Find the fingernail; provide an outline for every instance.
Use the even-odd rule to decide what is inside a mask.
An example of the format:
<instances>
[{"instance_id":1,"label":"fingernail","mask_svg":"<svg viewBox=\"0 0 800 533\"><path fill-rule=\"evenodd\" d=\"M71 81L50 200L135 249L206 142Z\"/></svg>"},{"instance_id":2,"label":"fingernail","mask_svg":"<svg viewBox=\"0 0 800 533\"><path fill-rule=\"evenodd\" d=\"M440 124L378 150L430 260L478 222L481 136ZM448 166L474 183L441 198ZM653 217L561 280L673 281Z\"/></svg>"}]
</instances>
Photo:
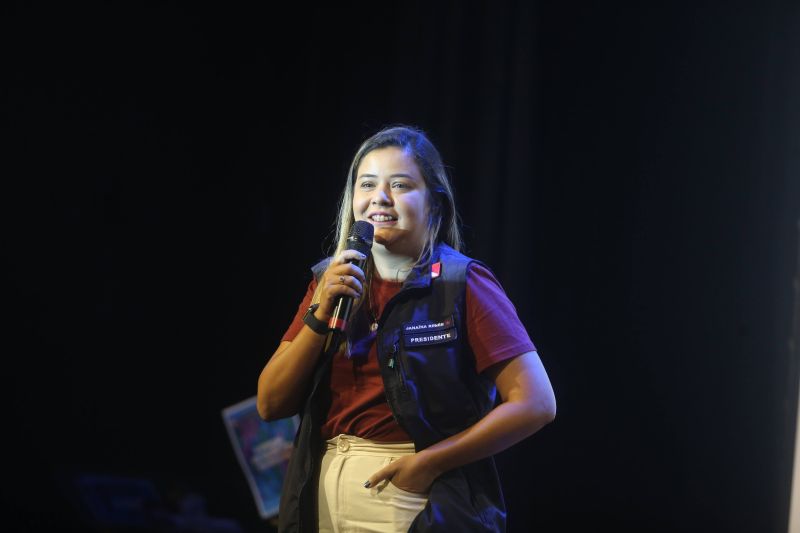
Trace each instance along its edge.
<instances>
[{"instance_id":1,"label":"fingernail","mask_svg":"<svg viewBox=\"0 0 800 533\"><path fill-rule=\"evenodd\" d=\"M363 486L366 488L370 488L371 486L371 482L368 480L364 482Z\"/></svg>"}]
</instances>

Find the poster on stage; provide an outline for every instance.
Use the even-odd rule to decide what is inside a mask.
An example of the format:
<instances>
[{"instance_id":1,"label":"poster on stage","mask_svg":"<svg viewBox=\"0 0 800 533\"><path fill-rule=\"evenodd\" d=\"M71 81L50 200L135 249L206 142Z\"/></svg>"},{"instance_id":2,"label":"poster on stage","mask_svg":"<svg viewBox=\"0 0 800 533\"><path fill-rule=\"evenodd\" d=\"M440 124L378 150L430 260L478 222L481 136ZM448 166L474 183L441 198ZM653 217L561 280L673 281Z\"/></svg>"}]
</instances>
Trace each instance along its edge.
<instances>
[{"instance_id":1,"label":"poster on stage","mask_svg":"<svg viewBox=\"0 0 800 533\"><path fill-rule=\"evenodd\" d=\"M266 422L260 418L256 408L256 396L221 410L222 415L231 443L254 498L260 516L265 519L275 517L278 512L281 488L292 449L292 443L299 424L299 416Z\"/></svg>"}]
</instances>

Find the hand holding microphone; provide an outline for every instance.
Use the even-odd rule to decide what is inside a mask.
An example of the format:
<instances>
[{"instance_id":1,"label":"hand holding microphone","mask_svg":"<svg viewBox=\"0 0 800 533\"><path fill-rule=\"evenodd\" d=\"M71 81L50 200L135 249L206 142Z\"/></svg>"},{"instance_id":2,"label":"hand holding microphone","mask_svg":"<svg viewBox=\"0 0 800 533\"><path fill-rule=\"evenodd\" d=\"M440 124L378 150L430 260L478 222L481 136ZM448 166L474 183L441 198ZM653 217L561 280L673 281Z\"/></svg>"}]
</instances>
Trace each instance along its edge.
<instances>
[{"instance_id":1,"label":"hand holding microphone","mask_svg":"<svg viewBox=\"0 0 800 533\"><path fill-rule=\"evenodd\" d=\"M356 221L351 228L347 241L347 250L354 250L363 255L363 259L354 259L348 262L356 266L362 273L370 254L373 240L374 230L373 226L369 222L363 221ZM338 332L342 332L346 329L353 302L353 297L349 295L342 295L338 298L329 322L330 329ZM344 276L340 276L340 281L343 285L345 280Z\"/></svg>"},{"instance_id":2,"label":"hand holding microphone","mask_svg":"<svg viewBox=\"0 0 800 533\"><path fill-rule=\"evenodd\" d=\"M363 271L371 251L373 230L370 222L358 221L352 227L347 242L347 247L332 259L327 269L319 281L321 288L319 303L311 306L303 320L316 332L324 335L330 331L341 333L346 327L354 299L361 298L366 279Z\"/></svg>"}]
</instances>

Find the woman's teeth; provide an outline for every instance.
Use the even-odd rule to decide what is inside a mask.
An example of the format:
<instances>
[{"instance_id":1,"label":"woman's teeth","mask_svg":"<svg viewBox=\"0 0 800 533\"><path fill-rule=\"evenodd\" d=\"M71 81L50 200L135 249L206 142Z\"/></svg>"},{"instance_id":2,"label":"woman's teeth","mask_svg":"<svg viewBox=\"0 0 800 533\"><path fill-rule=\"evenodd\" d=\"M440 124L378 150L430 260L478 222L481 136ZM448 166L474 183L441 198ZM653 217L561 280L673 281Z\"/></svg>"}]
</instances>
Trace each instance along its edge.
<instances>
[{"instance_id":1,"label":"woman's teeth","mask_svg":"<svg viewBox=\"0 0 800 533\"><path fill-rule=\"evenodd\" d=\"M374 215L370 217L371 219L377 222L382 222L395 220L395 218L387 215Z\"/></svg>"}]
</instances>

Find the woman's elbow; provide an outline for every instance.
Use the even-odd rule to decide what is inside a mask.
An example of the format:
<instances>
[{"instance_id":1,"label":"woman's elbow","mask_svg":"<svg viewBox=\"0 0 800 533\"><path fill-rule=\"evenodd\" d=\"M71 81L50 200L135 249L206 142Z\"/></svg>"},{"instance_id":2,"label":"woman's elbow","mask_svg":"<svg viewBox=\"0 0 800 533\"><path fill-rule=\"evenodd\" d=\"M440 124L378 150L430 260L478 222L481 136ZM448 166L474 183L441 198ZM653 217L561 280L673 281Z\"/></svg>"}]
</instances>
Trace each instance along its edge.
<instances>
[{"instance_id":1,"label":"woman's elbow","mask_svg":"<svg viewBox=\"0 0 800 533\"><path fill-rule=\"evenodd\" d=\"M280 419L285 417L287 415L282 415L279 409L277 409L272 405L265 399L259 398L257 402L257 410L260 417L265 421L269 422Z\"/></svg>"},{"instance_id":2,"label":"woman's elbow","mask_svg":"<svg viewBox=\"0 0 800 533\"><path fill-rule=\"evenodd\" d=\"M554 400L545 407L547 408L542 409L540 417L543 421L543 425L549 424L549 423L553 422L556 416L556 405Z\"/></svg>"},{"instance_id":3,"label":"woman's elbow","mask_svg":"<svg viewBox=\"0 0 800 533\"><path fill-rule=\"evenodd\" d=\"M550 395L545 396L547 397L539 398L530 405L530 415L532 419L532 424L538 429L554 421L556 414L556 402L554 396Z\"/></svg>"},{"instance_id":4,"label":"woman's elbow","mask_svg":"<svg viewBox=\"0 0 800 533\"><path fill-rule=\"evenodd\" d=\"M283 404L272 401L265 395L258 394L256 405L258 413L263 420L268 422L290 417L298 413L296 406L289 405L284 402Z\"/></svg>"},{"instance_id":5,"label":"woman's elbow","mask_svg":"<svg viewBox=\"0 0 800 533\"><path fill-rule=\"evenodd\" d=\"M276 411L275 399L270 397L269 392L266 387L259 386L257 397L256 405L259 416L265 421L272 421L281 418Z\"/></svg>"},{"instance_id":6,"label":"woman's elbow","mask_svg":"<svg viewBox=\"0 0 800 533\"><path fill-rule=\"evenodd\" d=\"M259 395L257 399L256 405L259 416L265 421L271 421L270 412L266 400Z\"/></svg>"}]
</instances>

